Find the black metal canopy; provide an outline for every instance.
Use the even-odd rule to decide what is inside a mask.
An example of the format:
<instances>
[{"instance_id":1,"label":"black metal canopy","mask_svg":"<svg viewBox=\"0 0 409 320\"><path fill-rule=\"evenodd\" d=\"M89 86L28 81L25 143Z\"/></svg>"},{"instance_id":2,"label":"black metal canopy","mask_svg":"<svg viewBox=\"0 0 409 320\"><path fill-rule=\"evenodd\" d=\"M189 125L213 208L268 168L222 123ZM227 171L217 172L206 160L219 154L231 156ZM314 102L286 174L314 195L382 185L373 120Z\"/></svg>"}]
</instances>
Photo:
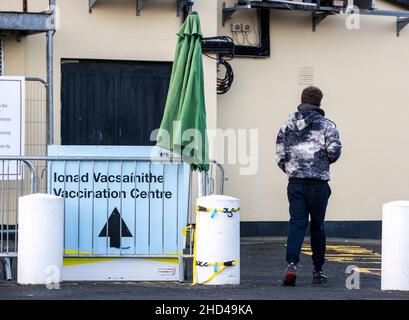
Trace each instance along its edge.
<instances>
[{"instance_id":1,"label":"black metal canopy","mask_svg":"<svg viewBox=\"0 0 409 320\"><path fill-rule=\"evenodd\" d=\"M176 0L176 13L177 17L181 16L186 7L188 0ZM136 15L139 16L144 5L148 0L136 0ZM92 12L93 7L97 4L98 0L88 0L89 13L93 13Z\"/></svg>"},{"instance_id":2,"label":"black metal canopy","mask_svg":"<svg viewBox=\"0 0 409 320\"><path fill-rule=\"evenodd\" d=\"M225 25L226 20L234 14L234 12L252 9L267 10L290 10L311 12L312 18L312 30L315 31L318 24L328 16L338 14L354 14L378 16L385 16L396 17L396 35L399 36L400 31L407 25L409 24L409 11L389 10L367 9L354 9L343 7L325 6L321 6L319 0L314 3L307 3L282 0L269 0L267 1L248 1L247 4L237 4L231 7L226 7L225 2L223 5L222 21ZM409 9L409 0L389 0L390 2Z\"/></svg>"}]
</instances>

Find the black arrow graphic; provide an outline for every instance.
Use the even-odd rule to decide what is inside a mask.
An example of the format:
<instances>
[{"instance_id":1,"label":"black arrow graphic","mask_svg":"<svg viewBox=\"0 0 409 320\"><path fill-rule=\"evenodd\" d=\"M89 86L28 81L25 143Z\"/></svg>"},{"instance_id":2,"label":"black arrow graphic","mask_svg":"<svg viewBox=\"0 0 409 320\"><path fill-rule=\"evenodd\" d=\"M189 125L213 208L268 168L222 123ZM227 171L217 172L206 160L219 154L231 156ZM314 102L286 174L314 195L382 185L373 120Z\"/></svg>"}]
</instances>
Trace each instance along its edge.
<instances>
[{"instance_id":1,"label":"black arrow graphic","mask_svg":"<svg viewBox=\"0 0 409 320\"><path fill-rule=\"evenodd\" d=\"M120 248L121 237L133 237L129 230L126 224L122 218L116 207L111 214L107 222L101 231L98 237L110 237L110 247L115 248ZM121 230L122 228L122 233L120 236Z\"/></svg>"}]
</instances>

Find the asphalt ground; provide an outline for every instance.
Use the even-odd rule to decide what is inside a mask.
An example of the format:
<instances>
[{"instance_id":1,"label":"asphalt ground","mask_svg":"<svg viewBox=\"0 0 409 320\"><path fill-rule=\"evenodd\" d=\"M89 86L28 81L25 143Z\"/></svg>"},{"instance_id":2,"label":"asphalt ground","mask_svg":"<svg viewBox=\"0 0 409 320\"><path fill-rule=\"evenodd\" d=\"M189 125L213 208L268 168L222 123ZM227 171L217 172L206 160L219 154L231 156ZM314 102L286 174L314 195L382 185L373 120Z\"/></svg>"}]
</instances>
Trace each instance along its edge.
<instances>
[{"instance_id":1,"label":"asphalt ground","mask_svg":"<svg viewBox=\"0 0 409 320\"><path fill-rule=\"evenodd\" d=\"M329 283L324 285L312 285L312 276L311 253L307 238L304 246L298 270L297 287L282 287L281 282L286 267L285 256L285 239L248 238L241 241L241 284L237 286L217 286L191 285L190 281L185 283L111 282L67 282L62 284L59 290L49 290L42 286L21 286L16 284L16 262L13 266L14 280L10 281L0 280L0 300L20 299L41 300L65 299L70 300L119 300L127 299L134 300L286 300L349 300L374 299L391 300L409 299L409 292L381 291L381 249L380 242L374 241L350 241L343 239L328 239L327 260L324 269L329 278ZM346 273L347 267L354 265L359 268L359 289L347 289L347 283L358 284L356 277L354 283L349 277L352 273ZM188 279L192 279L190 267L188 271Z\"/></svg>"}]
</instances>

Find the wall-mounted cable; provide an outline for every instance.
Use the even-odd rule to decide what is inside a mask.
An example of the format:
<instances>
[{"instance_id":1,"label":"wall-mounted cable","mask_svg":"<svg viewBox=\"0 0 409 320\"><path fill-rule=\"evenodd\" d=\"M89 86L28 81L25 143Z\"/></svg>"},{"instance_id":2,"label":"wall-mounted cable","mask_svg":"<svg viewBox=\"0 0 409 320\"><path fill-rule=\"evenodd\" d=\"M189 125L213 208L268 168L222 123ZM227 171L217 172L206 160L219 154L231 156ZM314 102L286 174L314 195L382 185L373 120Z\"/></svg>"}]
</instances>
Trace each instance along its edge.
<instances>
[{"instance_id":1,"label":"wall-mounted cable","mask_svg":"<svg viewBox=\"0 0 409 320\"><path fill-rule=\"evenodd\" d=\"M235 47L233 39L229 37L225 36L219 36L217 37L203 38L202 42L202 46L203 54L212 59L217 60L218 75L217 82L217 94L224 94L228 92L232 85L234 78L234 74L231 65L227 62L233 59L234 55ZM215 56L210 55L214 54Z\"/></svg>"},{"instance_id":2,"label":"wall-mounted cable","mask_svg":"<svg viewBox=\"0 0 409 320\"><path fill-rule=\"evenodd\" d=\"M218 61L218 68L217 89L217 94L221 95L227 93L230 89L233 83L234 79L234 75L233 70L231 66L226 60L220 59ZM221 66L225 69L225 72L223 76L219 77L219 73L223 72L222 71Z\"/></svg>"}]
</instances>

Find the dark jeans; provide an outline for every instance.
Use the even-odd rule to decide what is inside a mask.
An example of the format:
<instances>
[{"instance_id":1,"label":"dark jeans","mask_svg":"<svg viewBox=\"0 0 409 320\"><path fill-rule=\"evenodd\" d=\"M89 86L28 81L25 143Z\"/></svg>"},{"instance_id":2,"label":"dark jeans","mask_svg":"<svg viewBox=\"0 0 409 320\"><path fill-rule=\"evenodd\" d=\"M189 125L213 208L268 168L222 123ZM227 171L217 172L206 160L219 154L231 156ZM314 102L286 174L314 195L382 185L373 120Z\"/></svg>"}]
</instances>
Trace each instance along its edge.
<instances>
[{"instance_id":1,"label":"dark jeans","mask_svg":"<svg viewBox=\"0 0 409 320\"><path fill-rule=\"evenodd\" d=\"M310 238L312 253L312 258L315 269L320 271L325 261L326 239L324 220L328 201L331 194L331 190L327 182L319 184L311 184L289 183L287 191L289 203L289 208L290 216L286 257L288 263L298 263L301 250L306 230L308 225L309 215L311 216L310 231L311 238Z\"/></svg>"}]
</instances>

